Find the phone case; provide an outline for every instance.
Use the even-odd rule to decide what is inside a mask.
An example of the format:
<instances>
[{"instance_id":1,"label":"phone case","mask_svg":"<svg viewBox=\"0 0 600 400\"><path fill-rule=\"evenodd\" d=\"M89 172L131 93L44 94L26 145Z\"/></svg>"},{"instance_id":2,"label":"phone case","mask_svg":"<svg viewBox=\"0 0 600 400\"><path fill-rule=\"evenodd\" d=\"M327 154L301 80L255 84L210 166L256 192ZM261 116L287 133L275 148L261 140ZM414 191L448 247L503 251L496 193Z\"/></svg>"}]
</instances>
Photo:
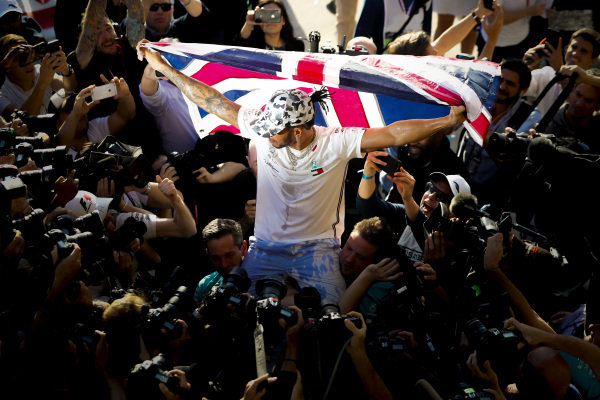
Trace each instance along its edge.
<instances>
[{"instance_id":1,"label":"phone case","mask_svg":"<svg viewBox=\"0 0 600 400\"><path fill-rule=\"evenodd\" d=\"M115 96L117 93L116 86L114 83L110 83L105 85L99 86L93 89L91 94L92 100L100 100L111 97Z\"/></svg>"}]
</instances>

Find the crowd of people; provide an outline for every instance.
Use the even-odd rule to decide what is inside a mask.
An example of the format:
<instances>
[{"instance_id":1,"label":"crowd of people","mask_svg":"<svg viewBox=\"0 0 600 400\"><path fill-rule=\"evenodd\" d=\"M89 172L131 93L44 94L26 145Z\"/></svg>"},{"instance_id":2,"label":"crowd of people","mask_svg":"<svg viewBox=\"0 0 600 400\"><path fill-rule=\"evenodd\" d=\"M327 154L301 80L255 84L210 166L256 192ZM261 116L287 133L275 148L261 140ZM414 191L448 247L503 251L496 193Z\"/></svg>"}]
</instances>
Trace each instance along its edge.
<instances>
[{"instance_id":1,"label":"crowd of people","mask_svg":"<svg viewBox=\"0 0 600 400\"><path fill-rule=\"evenodd\" d=\"M57 0L56 41L46 41L38 24L13 0L2 0L0 7L0 378L4 396L59 399L399 399L600 399L600 234L600 218L590 194L600 167L600 31L598 7L585 2L461 1L432 0L439 17L436 31L431 30L431 1L367 0L355 27L356 1L336 0L339 53L444 56L460 44L465 57L499 62L500 77L489 131L480 145L464 129L465 107L450 107L444 117L398 121L376 128L315 126L318 105L326 113L327 87L310 93L297 89L276 90L265 105L240 106L212 87L183 74L145 44L160 41L198 42L286 51L318 51L312 42L295 35L283 1L151 0ZM240 131L197 132L190 109L197 106Z\"/></svg>"}]
</instances>

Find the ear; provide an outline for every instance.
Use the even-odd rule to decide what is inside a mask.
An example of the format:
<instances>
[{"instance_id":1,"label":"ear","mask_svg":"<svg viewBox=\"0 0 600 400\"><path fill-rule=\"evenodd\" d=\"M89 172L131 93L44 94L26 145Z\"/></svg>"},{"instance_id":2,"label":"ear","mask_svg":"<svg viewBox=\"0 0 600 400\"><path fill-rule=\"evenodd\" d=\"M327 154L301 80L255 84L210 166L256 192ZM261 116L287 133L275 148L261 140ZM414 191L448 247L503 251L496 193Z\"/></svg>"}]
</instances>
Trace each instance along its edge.
<instances>
[{"instance_id":1,"label":"ear","mask_svg":"<svg viewBox=\"0 0 600 400\"><path fill-rule=\"evenodd\" d=\"M242 257L245 257L247 253L247 242L245 239L242 244L241 249Z\"/></svg>"}]
</instances>

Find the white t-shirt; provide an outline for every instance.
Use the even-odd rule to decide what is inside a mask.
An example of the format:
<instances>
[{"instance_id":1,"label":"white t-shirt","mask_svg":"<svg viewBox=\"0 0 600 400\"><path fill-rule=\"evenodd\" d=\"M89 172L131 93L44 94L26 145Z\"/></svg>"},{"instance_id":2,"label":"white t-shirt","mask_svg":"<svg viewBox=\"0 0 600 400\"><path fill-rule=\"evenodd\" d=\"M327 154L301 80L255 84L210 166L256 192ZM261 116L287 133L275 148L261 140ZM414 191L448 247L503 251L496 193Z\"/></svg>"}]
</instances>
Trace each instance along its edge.
<instances>
[{"instance_id":1,"label":"white t-shirt","mask_svg":"<svg viewBox=\"0 0 600 400\"><path fill-rule=\"evenodd\" d=\"M297 243L310 240L333 238L340 239L344 228L344 187L347 164L350 159L364 156L361 152L361 141L364 128L333 128L315 127L315 137L310 145L300 152L290 148L277 149L271 145L268 139L255 135L248 125L256 115L254 110L243 107L239 110L238 121L242 135L253 138L256 145L258 165L257 190L257 205L255 225L255 235L258 239L282 243ZM298 162L294 168L290 153L296 156Z\"/></svg>"},{"instance_id":2,"label":"white t-shirt","mask_svg":"<svg viewBox=\"0 0 600 400\"><path fill-rule=\"evenodd\" d=\"M115 225L118 230L121 227L129 217L134 217L138 221L143 222L146 226L147 232L143 235L144 239L151 239L156 238L156 232L157 216L153 214L148 214L136 212L131 212L129 213L120 213L116 216L115 221Z\"/></svg>"},{"instance_id":3,"label":"white t-shirt","mask_svg":"<svg viewBox=\"0 0 600 400\"><path fill-rule=\"evenodd\" d=\"M6 77L4 83L0 89L0 113L3 113L6 107L11 104L15 104L21 107L30 96L32 93L35 85L27 91L23 91L20 87L12 82ZM48 108L52 94L51 84L46 89L38 114L44 114L48 113ZM40 73L40 64L34 64L35 72L35 82L37 83Z\"/></svg>"},{"instance_id":4,"label":"white t-shirt","mask_svg":"<svg viewBox=\"0 0 600 400\"><path fill-rule=\"evenodd\" d=\"M550 66L544 66L546 67L536 69L531 72L532 77L530 85L525 95L531 101L535 100L541 93L548 84L556 75L556 71ZM542 115L545 115L548 110L563 90L559 84L554 84L546 94L537 107L540 111Z\"/></svg>"},{"instance_id":5,"label":"white t-shirt","mask_svg":"<svg viewBox=\"0 0 600 400\"><path fill-rule=\"evenodd\" d=\"M498 38L496 45L498 47L505 47L515 45L524 40L529 35L529 25L530 17L525 17L503 26ZM526 8L530 5L535 4L529 0L499 0L499 2L502 6L504 10L504 13L521 10ZM487 42L487 35L483 29L481 31L484 38Z\"/></svg>"}]
</instances>

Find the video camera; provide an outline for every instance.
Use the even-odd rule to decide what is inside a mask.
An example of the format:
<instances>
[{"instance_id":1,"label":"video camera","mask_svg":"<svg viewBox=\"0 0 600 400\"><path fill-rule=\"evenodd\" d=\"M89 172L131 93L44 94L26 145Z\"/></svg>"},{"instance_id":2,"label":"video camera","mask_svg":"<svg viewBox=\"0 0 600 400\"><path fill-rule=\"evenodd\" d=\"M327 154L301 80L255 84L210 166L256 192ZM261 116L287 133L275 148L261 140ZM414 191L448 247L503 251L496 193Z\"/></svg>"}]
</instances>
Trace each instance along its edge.
<instances>
[{"instance_id":1,"label":"video camera","mask_svg":"<svg viewBox=\"0 0 600 400\"><path fill-rule=\"evenodd\" d=\"M11 122L17 119L21 120L23 124L27 125L28 131L31 133L35 133L42 132L47 134L52 138L58 131L56 125L56 116L52 113L31 115L27 112L22 110L15 110L11 115Z\"/></svg>"}]
</instances>

